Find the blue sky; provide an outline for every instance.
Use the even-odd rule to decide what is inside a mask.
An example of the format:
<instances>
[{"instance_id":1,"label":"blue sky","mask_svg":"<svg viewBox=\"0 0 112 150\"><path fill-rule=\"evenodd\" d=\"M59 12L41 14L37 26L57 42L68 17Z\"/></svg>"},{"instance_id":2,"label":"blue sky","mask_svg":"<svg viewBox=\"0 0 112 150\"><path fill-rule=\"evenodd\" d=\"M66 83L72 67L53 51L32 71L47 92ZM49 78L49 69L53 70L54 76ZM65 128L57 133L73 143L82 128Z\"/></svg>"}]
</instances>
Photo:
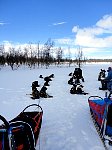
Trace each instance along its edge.
<instances>
[{"instance_id":1,"label":"blue sky","mask_svg":"<svg viewBox=\"0 0 112 150\"><path fill-rule=\"evenodd\" d=\"M76 49L80 46L85 56L90 58L94 57L105 58L111 58L112 50L112 0L0 0L0 43L17 44L23 44L31 42L34 43L38 43L39 40L43 44L50 38L55 42L55 46L60 46L64 48L70 47L71 52L75 57Z\"/></svg>"}]
</instances>

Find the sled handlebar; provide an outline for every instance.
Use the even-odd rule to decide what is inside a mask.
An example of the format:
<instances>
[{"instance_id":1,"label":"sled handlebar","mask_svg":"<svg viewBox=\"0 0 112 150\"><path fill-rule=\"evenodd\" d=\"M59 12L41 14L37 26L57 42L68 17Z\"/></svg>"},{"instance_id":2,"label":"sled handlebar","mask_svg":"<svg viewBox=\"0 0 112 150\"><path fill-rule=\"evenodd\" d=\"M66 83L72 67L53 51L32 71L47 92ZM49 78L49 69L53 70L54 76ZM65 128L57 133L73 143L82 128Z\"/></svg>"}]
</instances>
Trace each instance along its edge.
<instances>
[{"instance_id":1,"label":"sled handlebar","mask_svg":"<svg viewBox=\"0 0 112 150\"><path fill-rule=\"evenodd\" d=\"M0 120L2 120L2 121L6 127L8 130L9 128L9 124L7 120L2 116L0 114Z\"/></svg>"},{"instance_id":2,"label":"sled handlebar","mask_svg":"<svg viewBox=\"0 0 112 150\"><path fill-rule=\"evenodd\" d=\"M103 100L103 98L99 96L91 96L87 99L89 100L91 98L95 98L93 99L97 98Z\"/></svg>"},{"instance_id":3,"label":"sled handlebar","mask_svg":"<svg viewBox=\"0 0 112 150\"><path fill-rule=\"evenodd\" d=\"M25 112L26 109L32 106L37 106L35 107L40 108L41 112L43 112L42 107L40 105L36 104L33 104L29 105L26 107L24 109L21 113Z\"/></svg>"}]
</instances>

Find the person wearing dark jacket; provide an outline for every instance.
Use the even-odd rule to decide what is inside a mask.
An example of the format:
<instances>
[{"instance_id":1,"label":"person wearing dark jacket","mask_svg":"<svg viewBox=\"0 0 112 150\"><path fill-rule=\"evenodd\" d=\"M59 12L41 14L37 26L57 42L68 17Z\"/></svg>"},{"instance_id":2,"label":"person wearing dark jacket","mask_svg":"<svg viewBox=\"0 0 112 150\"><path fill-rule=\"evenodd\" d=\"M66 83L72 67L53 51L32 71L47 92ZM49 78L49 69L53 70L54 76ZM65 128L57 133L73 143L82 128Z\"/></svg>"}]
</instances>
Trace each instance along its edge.
<instances>
[{"instance_id":1,"label":"person wearing dark jacket","mask_svg":"<svg viewBox=\"0 0 112 150\"><path fill-rule=\"evenodd\" d=\"M101 80L102 88L98 88L101 90L107 90L108 88L109 92L112 88L112 68L110 66L107 71L108 73L107 77L105 79Z\"/></svg>"},{"instance_id":2,"label":"person wearing dark jacket","mask_svg":"<svg viewBox=\"0 0 112 150\"><path fill-rule=\"evenodd\" d=\"M39 95L40 93L40 97L45 98L47 98L54 97L49 95L45 92L47 91L47 87L45 86L44 85L41 89Z\"/></svg>"},{"instance_id":3,"label":"person wearing dark jacket","mask_svg":"<svg viewBox=\"0 0 112 150\"><path fill-rule=\"evenodd\" d=\"M108 75L105 79L105 80L107 83L107 88L109 91L112 90L112 68L110 66L107 71L108 71Z\"/></svg>"},{"instance_id":4,"label":"person wearing dark jacket","mask_svg":"<svg viewBox=\"0 0 112 150\"><path fill-rule=\"evenodd\" d=\"M40 94L36 87L34 89L33 87L32 94L32 98L35 99L39 99L40 98Z\"/></svg>"},{"instance_id":5,"label":"person wearing dark jacket","mask_svg":"<svg viewBox=\"0 0 112 150\"><path fill-rule=\"evenodd\" d=\"M75 68L75 70L73 74L74 80L75 78L78 82L79 83L81 82L79 80L81 79L83 83L84 81L84 79L82 75L82 70L79 68Z\"/></svg>"}]
</instances>

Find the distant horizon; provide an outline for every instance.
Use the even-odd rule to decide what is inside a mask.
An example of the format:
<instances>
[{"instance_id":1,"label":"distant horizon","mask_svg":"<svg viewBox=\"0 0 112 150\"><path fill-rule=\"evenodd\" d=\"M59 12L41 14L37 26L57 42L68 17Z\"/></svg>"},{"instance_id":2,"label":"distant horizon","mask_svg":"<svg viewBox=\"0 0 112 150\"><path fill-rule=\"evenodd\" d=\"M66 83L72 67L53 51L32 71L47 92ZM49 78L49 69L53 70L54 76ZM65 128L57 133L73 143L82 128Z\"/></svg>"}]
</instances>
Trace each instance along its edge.
<instances>
[{"instance_id":1,"label":"distant horizon","mask_svg":"<svg viewBox=\"0 0 112 150\"><path fill-rule=\"evenodd\" d=\"M4 44L12 46L19 46L27 44L30 42L36 44L39 42L42 46L50 37L55 43L55 47L60 47L67 50L69 47L73 58L77 50L80 46L85 56L90 58L111 59L112 57L112 2L111 0L105 1L107 0L101 0L97 1L97 0L92 1L86 0L81 1L77 0L65 0L61 1L57 0L55 1L49 0L43 1L45 0L28 0L30 1L25 0L21 0L17 1L13 0L9 1L5 0L1 0L0 5L0 44Z\"/></svg>"}]
</instances>

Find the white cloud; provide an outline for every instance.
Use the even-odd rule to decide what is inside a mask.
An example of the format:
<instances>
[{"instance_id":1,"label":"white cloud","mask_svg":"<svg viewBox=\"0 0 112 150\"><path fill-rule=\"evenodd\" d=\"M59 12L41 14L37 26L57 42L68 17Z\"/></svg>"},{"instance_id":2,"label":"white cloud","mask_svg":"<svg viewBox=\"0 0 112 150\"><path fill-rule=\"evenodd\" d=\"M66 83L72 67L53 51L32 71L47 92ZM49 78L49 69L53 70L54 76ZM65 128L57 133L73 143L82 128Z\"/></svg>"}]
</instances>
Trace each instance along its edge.
<instances>
[{"instance_id":1,"label":"white cloud","mask_svg":"<svg viewBox=\"0 0 112 150\"><path fill-rule=\"evenodd\" d=\"M74 31L74 33L78 31L78 26L74 26L72 30L73 33Z\"/></svg>"},{"instance_id":2,"label":"white cloud","mask_svg":"<svg viewBox=\"0 0 112 150\"><path fill-rule=\"evenodd\" d=\"M6 23L0 22L0 24L1 26L5 24Z\"/></svg>"},{"instance_id":3,"label":"white cloud","mask_svg":"<svg viewBox=\"0 0 112 150\"><path fill-rule=\"evenodd\" d=\"M69 45L74 43L74 40L69 38L63 38L59 39L54 39L54 43L55 42L59 44L65 45Z\"/></svg>"},{"instance_id":4,"label":"white cloud","mask_svg":"<svg viewBox=\"0 0 112 150\"><path fill-rule=\"evenodd\" d=\"M110 47L111 49L112 45L112 16L107 15L105 16L94 25L95 26L84 28L77 28L77 26L74 26L72 30L76 34L75 37L75 45L79 45L83 47L98 47L102 48L106 47L104 48Z\"/></svg>"},{"instance_id":5,"label":"white cloud","mask_svg":"<svg viewBox=\"0 0 112 150\"><path fill-rule=\"evenodd\" d=\"M77 33L75 41L75 44L83 47L98 47L102 48L106 47L104 48L111 47L112 47L112 36L107 37L103 38L99 38L94 36L94 34L86 33L88 34L84 33L83 34L81 33Z\"/></svg>"},{"instance_id":6,"label":"white cloud","mask_svg":"<svg viewBox=\"0 0 112 150\"><path fill-rule=\"evenodd\" d=\"M74 39L68 38L57 39L54 41L63 46L70 46L71 48L71 53L74 55L76 53L77 49L79 46L81 47L83 52L85 56L89 56L87 57L93 56L94 59L96 54L96 58L100 57L101 58L109 58L112 56L110 55L112 52L111 53L112 45L112 15L105 15L98 21L97 21L95 25L86 27L87 28L81 28L77 25L75 25L72 29L73 34L74 32Z\"/></svg>"},{"instance_id":7,"label":"white cloud","mask_svg":"<svg viewBox=\"0 0 112 150\"><path fill-rule=\"evenodd\" d=\"M11 48L15 48L15 50L17 50L21 49L23 52L25 48L29 48L31 45L32 50L34 50L34 51L38 49L38 44L28 43L20 44L22 43L14 43L10 41L5 41L1 42L3 43L5 50L7 53L10 49ZM44 45L43 44L39 44L39 48L41 49Z\"/></svg>"},{"instance_id":8,"label":"white cloud","mask_svg":"<svg viewBox=\"0 0 112 150\"><path fill-rule=\"evenodd\" d=\"M104 15L106 16L102 16L104 17L96 23L97 26L105 29L111 29L112 31L112 15Z\"/></svg>"},{"instance_id":9,"label":"white cloud","mask_svg":"<svg viewBox=\"0 0 112 150\"><path fill-rule=\"evenodd\" d=\"M0 26L2 26L8 23L0 22Z\"/></svg>"},{"instance_id":10,"label":"white cloud","mask_svg":"<svg viewBox=\"0 0 112 150\"><path fill-rule=\"evenodd\" d=\"M68 22L60 22L56 23L53 23L54 26L61 25L66 23Z\"/></svg>"}]
</instances>

